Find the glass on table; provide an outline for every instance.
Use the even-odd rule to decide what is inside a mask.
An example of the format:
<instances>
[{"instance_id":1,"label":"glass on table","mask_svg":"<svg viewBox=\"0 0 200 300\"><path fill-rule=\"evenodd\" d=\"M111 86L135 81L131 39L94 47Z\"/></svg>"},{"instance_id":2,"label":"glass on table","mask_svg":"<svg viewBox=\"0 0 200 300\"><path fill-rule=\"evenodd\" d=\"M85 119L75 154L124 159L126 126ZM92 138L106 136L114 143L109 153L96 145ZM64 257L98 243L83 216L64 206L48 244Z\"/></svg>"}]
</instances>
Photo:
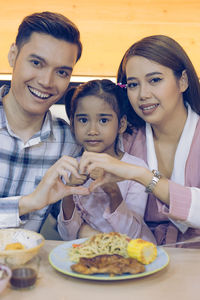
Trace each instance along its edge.
<instances>
[{"instance_id":1,"label":"glass on table","mask_svg":"<svg viewBox=\"0 0 200 300\"><path fill-rule=\"evenodd\" d=\"M8 262L7 260L7 265L11 268L12 272L12 277L11 275L10 283L13 289L14 288L19 289L30 288L34 286L37 280L38 276L39 269L40 263L41 258L37 255L35 257L23 264L14 265Z\"/></svg>"}]
</instances>

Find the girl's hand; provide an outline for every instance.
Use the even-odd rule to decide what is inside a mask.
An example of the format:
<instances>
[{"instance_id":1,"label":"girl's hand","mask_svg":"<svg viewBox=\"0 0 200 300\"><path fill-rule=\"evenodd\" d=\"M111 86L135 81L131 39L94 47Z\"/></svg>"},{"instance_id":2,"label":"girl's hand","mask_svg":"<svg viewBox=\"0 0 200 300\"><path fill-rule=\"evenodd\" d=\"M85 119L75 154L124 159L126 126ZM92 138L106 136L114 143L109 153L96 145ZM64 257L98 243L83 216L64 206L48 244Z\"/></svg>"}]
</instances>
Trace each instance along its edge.
<instances>
[{"instance_id":1,"label":"girl's hand","mask_svg":"<svg viewBox=\"0 0 200 300\"><path fill-rule=\"evenodd\" d=\"M71 173L69 177L69 181L68 185L71 186L79 186L84 184L88 179L88 175L84 174L78 174L81 176L78 178L72 174Z\"/></svg>"},{"instance_id":2,"label":"girl's hand","mask_svg":"<svg viewBox=\"0 0 200 300\"><path fill-rule=\"evenodd\" d=\"M103 169L101 168L97 168L99 167L95 168L95 169L91 171L90 175L89 175L91 179L95 180L102 177L104 174L105 173Z\"/></svg>"},{"instance_id":3,"label":"girl's hand","mask_svg":"<svg viewBox=\"0 0 200 300\"><path fill-rule=\"evenodd\" d=\"M82 223L82 224L79 230L78 234L78 238L89 238L101 232L99 231L94 229L89 225L85 223Z\"/></svg>"},{"instance_id":4,"label":"girl's hand","mask_svg":"<svg viewBox=\"0 0 200 300\"><path fill-rule=\"evenodd\" d=\"M88 152L84 152L84 153L81 159L79 168L80 172L87 173L89 174L91 178L95 179L95 180L90 186L89 190L92 191L99 186L101 186L108 183L121 181L127 178L127 165L129 164L124 163L117 159L107 154L101 153ZM124 178L121 176L123 174Z\"/></svg>"}]
</instances>

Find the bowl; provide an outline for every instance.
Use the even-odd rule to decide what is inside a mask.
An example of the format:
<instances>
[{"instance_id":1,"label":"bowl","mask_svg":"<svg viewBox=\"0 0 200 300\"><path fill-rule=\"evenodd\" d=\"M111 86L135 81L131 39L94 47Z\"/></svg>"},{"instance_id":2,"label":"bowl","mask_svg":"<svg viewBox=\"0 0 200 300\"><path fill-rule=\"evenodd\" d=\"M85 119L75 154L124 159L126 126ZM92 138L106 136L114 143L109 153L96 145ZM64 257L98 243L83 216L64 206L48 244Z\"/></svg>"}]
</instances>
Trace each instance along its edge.
<instances>
[{"instance_id":1,"label":"bowl","mask_svg":"<svg viewBox=\"0 0 200 300\"><path fill-rule=\"evenodd\" d=\"M35 256L37 255L40 249L44 244L45 239L42 235L36 232L24 229L18 229L20 228L14 229L11 228L7 229L0 229L0 263L15 265L18 265L23 264L30 260ZM23 249L15 249L17 244L23 247ZM5 250L7 248L10 250Z\"/></svg>"},{"instance_id":2,"label":"bowl","mask_svg":"<svg viewBox=\"0 0 200 300\"><path fill-rule=\"evenodd\" d=\"M6 287L7 286L12 274L12 272L8 266L1 264L0 265L0 292L1 294Z\"/></svg>"}]
</instances>

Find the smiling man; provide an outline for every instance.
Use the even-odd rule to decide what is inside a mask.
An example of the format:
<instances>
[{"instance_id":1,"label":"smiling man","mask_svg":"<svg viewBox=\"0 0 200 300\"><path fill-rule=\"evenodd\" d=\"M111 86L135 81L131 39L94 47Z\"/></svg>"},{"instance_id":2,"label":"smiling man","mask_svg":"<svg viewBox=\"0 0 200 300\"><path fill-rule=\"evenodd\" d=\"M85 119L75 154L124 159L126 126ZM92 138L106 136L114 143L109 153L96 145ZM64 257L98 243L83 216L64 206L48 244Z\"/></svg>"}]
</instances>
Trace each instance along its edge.
<instances>
[{"instance_id":1,"label":"smiling man","mask_svg":"<svg viewBox=\"0 0 200 300\"><path fill-rule=\"evenodd\" d=\"M11 45L9 53L9 62L13 70L11 87L3 86L0 90L0 166L0 228L21 226L33 230L39 231L51 207L39 201L35 203L33 197L26 197L34 191L46 172L62 155L75 156L79 151L71 133L68 125L65 121L52 117L49 108L63 96L69 84L71 75L75 64L80 58L82 50L79 29L68 19L61 14L47 12L33 14L24 18L19 28L15 43Z\"/></svg>"}]
</instances>

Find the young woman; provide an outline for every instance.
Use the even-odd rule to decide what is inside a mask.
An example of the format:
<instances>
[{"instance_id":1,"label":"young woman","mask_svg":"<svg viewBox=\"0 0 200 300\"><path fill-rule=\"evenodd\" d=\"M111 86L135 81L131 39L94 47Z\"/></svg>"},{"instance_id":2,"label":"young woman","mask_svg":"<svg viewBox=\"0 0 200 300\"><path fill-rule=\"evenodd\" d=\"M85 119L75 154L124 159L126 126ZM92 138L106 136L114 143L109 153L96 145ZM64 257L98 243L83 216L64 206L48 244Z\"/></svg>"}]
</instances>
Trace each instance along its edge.
<instances>
[{"instance_id":1,"label":"young woman","mask_svg":"<svg viewBox=\"0 0 200 300\"><path fill-rule=\"evenodd\" d=\"M100 165L106 171L125 179L132 179L144 185L149 196L145 216L145 220L150 227L156 238L158 244L174 243L178 241L182 241L200 234L200 175L200 123L199 119L200 109L200 87L198 78L192 63L183 49L177 42L167 36L157 35L147 37L132 45L126 52L119 67L117 80L126 91L130 102L127 111L128 121L135 127L132 136L124 134L123 144L124 150L131 154L139 157L146 161L150 169L131 165L122 164L110 157L96 156L92 153L85 153L80 164L80 169L89 172ZM92 187L102 184L99 178L98 182Z\"/></svg>"},{"instance_id":2,"label":"young woman","mask_svg":"<svg viewBox=\"0 0 200 300\"><path fill-rule=\"evenodd\" d=\"M146 206L147 196L142 185L134 181L126 181L118 183L106 183L97 189L89 195L84 196L76 195L66 197L62 202L62 206L60 214L58 218L58 229L61 236L64 240L75 239L79 237L79 231L84 223L91 229L90 233L115 231L126 234L130 237L140 237L155 242L153 235L144 222L143 218ZM147 168L147 165L140 159L121 151L118 146L118 136L127 130L127 123L125 115L125 107L126 101L123 101L123 92L120 87L116 85L110 80L93 80L79 86L74 93L69 92L66 97L66 110L70 108L67 103L71 103L70 118L72 130L78 143L83 146L83 150L98 153L106 153L113 157L118 161L128 163ZM92 181L100 176L101 172L101 168L97 169L88 176L83 174L78 180L77 177L71 176L71 185L76 186L84 184L85 187L89 187ZM86 235L82 231L82 237Z\"/></svg>"}]
</instances>

